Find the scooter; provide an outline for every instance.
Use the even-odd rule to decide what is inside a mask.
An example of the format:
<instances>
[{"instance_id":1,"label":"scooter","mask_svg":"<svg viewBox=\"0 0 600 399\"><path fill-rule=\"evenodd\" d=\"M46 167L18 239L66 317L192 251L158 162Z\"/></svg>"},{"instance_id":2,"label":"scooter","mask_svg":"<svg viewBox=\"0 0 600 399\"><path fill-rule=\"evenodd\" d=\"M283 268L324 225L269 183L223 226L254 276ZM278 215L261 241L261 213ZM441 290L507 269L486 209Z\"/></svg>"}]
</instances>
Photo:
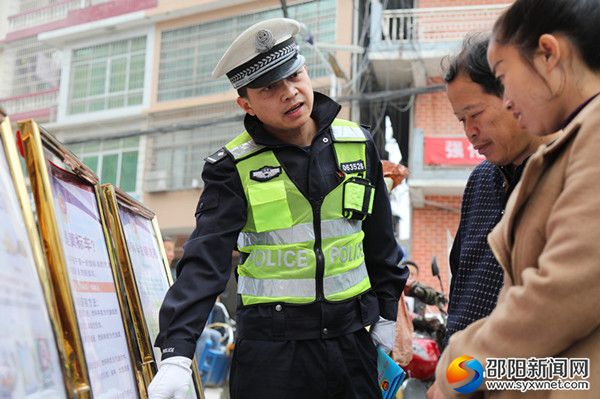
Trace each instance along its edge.
<instances>
[{"instance_id":1,"label":"scooter","mask_svg":"<svg viewBox=\"0 0 600 399\"><path fill-rule=\"evenodd\" d=\"M443 291L439 292L430 287L417 283L413 283L407 295L428 305L437 306L439 313L428 313L416 316L413 320L414 333L412 345L413 357L410 363L404 368L408 377L401 388L405 399L419 398L426 398L426 392L433 382L435 377L435 370L441 353L440 349L445 335L447 314L445 307L448 301ZM440 280L439 271L435 257L432 261L432 274Z\"/></svg>"},{"instance_id":2,"label":"scooter","mask_svg":"<svg viewBox=\"0 0 600 399\"><path fill-rule=\"evenodd\" d=\"M197 345L196 352L196 356L203 386L220 387L227 383L233 347L235 331L235 321L231 319L225 306L221 302L216 302L205 329Z\"/></svg>"}]
</instances>

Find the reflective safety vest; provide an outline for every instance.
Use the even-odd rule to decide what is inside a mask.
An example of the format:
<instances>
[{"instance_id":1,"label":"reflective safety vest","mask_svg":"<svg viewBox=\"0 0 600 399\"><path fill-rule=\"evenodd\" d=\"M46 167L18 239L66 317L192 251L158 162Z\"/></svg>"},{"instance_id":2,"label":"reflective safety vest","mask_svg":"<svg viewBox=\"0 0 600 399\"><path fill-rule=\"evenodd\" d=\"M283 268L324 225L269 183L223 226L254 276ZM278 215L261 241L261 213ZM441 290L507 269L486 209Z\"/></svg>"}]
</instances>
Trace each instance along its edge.
<instances>
[{"instance_id":1,"label":"reflective safety vest","mask_svg":"<svg viewBox=\"0 0 600 399\"><path fill-rule=\"evenodd\" d=\"M244 305L278 302L302 304L325 298L329 301L344 301L367 291L371 286L364 261L362 221L344 218L342 208L345 182L352 178L366 178L366 136L356 123L336 119L332 125L333 144L339 170L344 173L344 181L327 194L323 200L312 204L297 188L271 150L255 143L246 131L224 146L234 158L248 204L246 224L240 232L237 244L239 250L247 255L243 263L238 266L238 291ZM374 201L370 198L370 208Z\"/></svg>"}]
</instances>

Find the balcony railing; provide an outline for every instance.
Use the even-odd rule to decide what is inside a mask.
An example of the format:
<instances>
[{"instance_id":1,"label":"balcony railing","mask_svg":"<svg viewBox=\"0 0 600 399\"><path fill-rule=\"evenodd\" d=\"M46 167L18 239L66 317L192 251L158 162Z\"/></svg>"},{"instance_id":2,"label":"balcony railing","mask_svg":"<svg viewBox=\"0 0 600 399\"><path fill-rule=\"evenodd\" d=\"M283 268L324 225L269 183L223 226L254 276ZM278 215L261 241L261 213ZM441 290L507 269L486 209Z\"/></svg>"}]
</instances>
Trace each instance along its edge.
<instances>
[{"instance_id":1,"label":"balcony railing","mask_svg":"<svg viewBox=\"0 0 600 399\"><path fill-rule=\"evenodd\" d=\"M10 25L10 31L15 31L27 28L65 19L71 10L86 8L94 5L113 0L66 0L54 3L50 3L47 0L38 2L38 7L26 10L8 17Z\"/></svg>"},{"instance_id":2,"label":"balcony railing","mask_svg":"<svg viewBox=\"0 0 600 399\"><path fill-rule=\"evenodd\" d=\"M39 92L0 99L0 103L9 115L22 114L34 111L49 109L52 117L57 103L58 92L58 88L54 88Z\"/></svg>"},{"instance_id":3,"label":"balcony railing","mask_svg":"<svg viewBox=\"0 0 600 399\"><path fill-rule=\"evenodd\" d=\"M421 8L412 9L382 10L382 36L385 43L392 44L415 41L424 42L457 41L462 40L465 34L470 32L489 31L492 27L495 20L499 15L510 4L502 4L498 5L469 6L459 7Z\"/></svg>"}]
</instances>

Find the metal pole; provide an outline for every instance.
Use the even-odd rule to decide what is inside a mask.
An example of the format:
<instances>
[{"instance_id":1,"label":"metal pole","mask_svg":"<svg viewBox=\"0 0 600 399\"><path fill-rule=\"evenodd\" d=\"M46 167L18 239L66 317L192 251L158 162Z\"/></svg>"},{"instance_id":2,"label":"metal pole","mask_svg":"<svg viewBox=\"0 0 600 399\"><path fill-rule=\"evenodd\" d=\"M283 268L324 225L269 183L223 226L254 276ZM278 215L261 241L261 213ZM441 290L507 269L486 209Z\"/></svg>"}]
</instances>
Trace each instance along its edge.
<instances>
[{"instance_id":1,"label":"metal pole","mask_svg":"<svg viewBox=\"0 0 600 399\"><path fill-rule=\"evenodd\" d=\"M281 9L282 7L283 14L285 18L288 18L288 14L286 0L280 0L281 4Z\"/></svg>"},{"instance_id":2,"label":"metal pole","mask_svg":"<svg viewBox=\"0 0 600 399\"><path fill-rule=\"evenodd\" d=\"M352 72L350 77L352 84L349 91L353 94L357 94L359 86L359 80L357 76L358 72L358 65L361 54L352 53L351 56L351 68ZM359 40L361 31L359 27L360 19L360 0L354 0L353 9L354 7L353 26L353 34L352 45L356 46L360 45ZM356 121L360 121L360 109L358 101L352 101L350 109L351 120Z\"/></svg>"}]
</instances>

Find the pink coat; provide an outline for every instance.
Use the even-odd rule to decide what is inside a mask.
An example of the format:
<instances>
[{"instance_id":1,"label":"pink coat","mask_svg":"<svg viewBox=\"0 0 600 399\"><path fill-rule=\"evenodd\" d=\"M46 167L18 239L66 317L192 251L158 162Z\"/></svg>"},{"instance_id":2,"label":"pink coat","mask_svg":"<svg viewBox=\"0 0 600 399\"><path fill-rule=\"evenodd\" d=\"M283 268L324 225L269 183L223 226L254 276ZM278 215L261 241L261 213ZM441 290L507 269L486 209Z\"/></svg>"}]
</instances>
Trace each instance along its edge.
<instances>
[{"instance_id":1,"label":"pink coat","mask_svg":"<svg viewBox=\"0 0 600 399\"><path fill-rule=\"evenodd\" d=\"M531 357L590 358L590 391L563 390L547 391L488 391L485 396L492 398L549 398L553 399L600 398L600 95L587 105L551 144L539 148L526 165L521 181L510 197L504 217L487 238L491 248L505 272L504 283L496 308L489 316L474 323L464 330L453 335L439 362L436 375L439 387L449 399L469 397L453 391L446 379L446 371L451 361L457 357L467 355L477 359L485 366L486 358L527 358Z\"/></svg>"}]
</instances>

